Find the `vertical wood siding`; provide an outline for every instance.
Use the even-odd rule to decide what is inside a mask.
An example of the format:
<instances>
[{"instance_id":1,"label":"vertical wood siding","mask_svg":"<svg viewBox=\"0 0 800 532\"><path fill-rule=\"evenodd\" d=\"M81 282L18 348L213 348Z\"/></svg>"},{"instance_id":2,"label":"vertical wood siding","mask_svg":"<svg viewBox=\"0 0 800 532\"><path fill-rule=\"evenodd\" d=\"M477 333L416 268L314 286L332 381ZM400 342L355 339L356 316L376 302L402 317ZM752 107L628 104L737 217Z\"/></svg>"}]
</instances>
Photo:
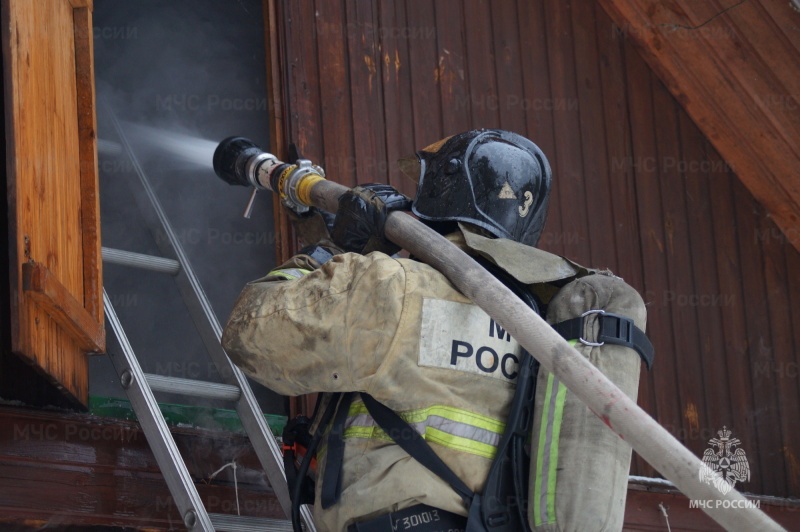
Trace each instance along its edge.
<instances>
[{"instance_id":1,"label":"vertical wood siding","mask_svg":"<svg viewBox=\"0 0 800 532\"><path fill-rule=\"evenodd\" d=\"M642 372L639 403L699 456L724 425L733 432L750 459L751 480L738 486L748 492L800 497L800 357L800 257L674 99L603 10L590 1L364 1L285 0L277 5L285 31L283 55L288 105L287 133L304 155L324 165L330 178L345 184L388 182L413 196L414 184L400 173L396 160L445 136L476 127L507 128L532 138L547 153L554 170L554 195L541 247L594 267L611 269L640 291L649 305L648 332L658 352L654 370ZM650 476L658 474L637 457L631 473Z\"/></svg>"}]
</instances>

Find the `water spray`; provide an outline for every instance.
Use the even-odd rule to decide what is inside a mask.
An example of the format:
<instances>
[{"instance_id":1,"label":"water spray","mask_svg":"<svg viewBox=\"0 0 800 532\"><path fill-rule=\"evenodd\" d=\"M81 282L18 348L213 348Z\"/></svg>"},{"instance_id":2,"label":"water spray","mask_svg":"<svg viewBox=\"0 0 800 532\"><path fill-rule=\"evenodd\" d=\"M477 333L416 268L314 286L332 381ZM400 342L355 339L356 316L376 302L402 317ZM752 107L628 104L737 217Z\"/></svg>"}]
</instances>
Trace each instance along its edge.
<instances>
[{"instance_id":1,"label":"water spray","mask_svg":"<svg viewBox=\"0 0 800 532\"><path fill-rule=\"evenodd\" d=\"M633 449L692 500L716 500L718 504L702 508L707 514L726 529L772 531L786 531L734 489L724 494L712 485L699 480L698 473L704 467L704 463L650 416L493 275L444 237L403 212L395 211L389 214L385 226L387 238L445 275L460 292L481 308L529 352L535 353L538 361L594 412L598 414L607 426L631 445ZM213 166L218 176L230 184L252 186L256 190L269 190L279 194L284 205L296 212L305 212L312 206L336 213L339 198L349 188L325 179L322 169L301 158L295 165L282 162L243 137L231 137L221 142L214 153Z\"/></svg>"}]
</instances>

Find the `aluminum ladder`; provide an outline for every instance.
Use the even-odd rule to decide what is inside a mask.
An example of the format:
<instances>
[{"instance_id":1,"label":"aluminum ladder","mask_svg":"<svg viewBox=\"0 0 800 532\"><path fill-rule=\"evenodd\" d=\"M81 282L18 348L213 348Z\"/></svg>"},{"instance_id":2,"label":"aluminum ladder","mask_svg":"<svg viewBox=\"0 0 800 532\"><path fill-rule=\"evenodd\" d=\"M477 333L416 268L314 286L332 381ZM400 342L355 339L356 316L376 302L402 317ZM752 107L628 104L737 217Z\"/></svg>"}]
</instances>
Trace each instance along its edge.
<instances>
[{"instance_id":1,"label":"aluminum ladder","mask_svg":"<svg viewBox=\"0 0 800 532\"><path fill-rule=\"evenodd\" d=\"M102 248L103 262L157 271L173 276L204 344L224 383L216 383L144 373L130 344L109 297L104 291L104 307L107 320L121 346L121 353L109 355L167 484L170 492L188 530L206 532L293 531L290 521L208 513L201 500L154 396L154 390L234 402L237 413L282 508L287 517L291 515L291 505L280 447L268 426L247 380L242 371L231 362L221 345L221 326L159 201L121 126L109 106L105 105L105 110L142 186L132 186L139 207L152 232L163 231L164 238L155 238L163 258L114 249ZM316 532L310 510L304 505L300 511L307 532Z\"/></svg>"}]
</instances>

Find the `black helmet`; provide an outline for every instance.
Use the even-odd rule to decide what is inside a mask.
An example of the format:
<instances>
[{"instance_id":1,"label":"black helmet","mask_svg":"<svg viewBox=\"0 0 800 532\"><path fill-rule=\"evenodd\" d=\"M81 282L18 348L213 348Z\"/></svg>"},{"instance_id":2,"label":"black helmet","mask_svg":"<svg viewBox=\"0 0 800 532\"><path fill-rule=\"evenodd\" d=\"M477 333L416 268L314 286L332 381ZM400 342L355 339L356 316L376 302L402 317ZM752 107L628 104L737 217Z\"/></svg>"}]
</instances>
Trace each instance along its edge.
<instances>
[{"instance_id":1,"label":"black helmet","mask_svg":"<svg viewBox=\"0 0 800 532\"><path fill-rule=\"evenodd\" d=\"M533 142L515 133L500 130L480 129L446 138L416 153L419 163L419 185L411 210L421 219L430 222L466 222L482 227L497 237L509 239L535 247L545 223L551 184L551 170L545 155Z\"/></svg>"}]
</instances>

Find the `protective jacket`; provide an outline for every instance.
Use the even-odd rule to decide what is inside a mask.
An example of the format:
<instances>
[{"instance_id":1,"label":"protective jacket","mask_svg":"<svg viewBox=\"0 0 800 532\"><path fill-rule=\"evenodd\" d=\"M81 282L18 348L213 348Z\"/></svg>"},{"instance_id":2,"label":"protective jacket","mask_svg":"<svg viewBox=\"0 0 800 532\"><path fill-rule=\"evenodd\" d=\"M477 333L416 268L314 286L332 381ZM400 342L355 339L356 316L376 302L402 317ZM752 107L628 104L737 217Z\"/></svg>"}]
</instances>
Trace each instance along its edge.
<instances>
[{"instance_id":1,"label":"protective jacket","mask_svg":"<svg viewBox=\"0 0 800 532\"><path fill-rule=\"evenodd\" d=\"M348 253L335 256L319 268L311 258L299 255L264 278L249 283L241 294L223 334L223 345L230 357L251 377L280 394L295 395L317 392L366 392L408 421L452 470L474 491L480 493L502 432L512 398L521 346L480 308L470 302L437 270L417 260L392 258L377 252L364 256ZM315 521L319 530L342 531L350 524L422 503L466 516L463 500L443 481L413 459L377 427L358 398L347 411L340 503L324 510L315 504ZM530 288L546 305L565 284L580 277L605 277L619 288L628 287L619 278L601 275L555 255L505 239L489 239L462 226L460 232L447 237L470 253L484 257ZM324 447L318 455L318 480L326 468ZM633 320L644 329L644 305ZM317 481L317 501L323 486ZM639 357L630 349L637 366Z\"/></svg>"}]
</instances>

